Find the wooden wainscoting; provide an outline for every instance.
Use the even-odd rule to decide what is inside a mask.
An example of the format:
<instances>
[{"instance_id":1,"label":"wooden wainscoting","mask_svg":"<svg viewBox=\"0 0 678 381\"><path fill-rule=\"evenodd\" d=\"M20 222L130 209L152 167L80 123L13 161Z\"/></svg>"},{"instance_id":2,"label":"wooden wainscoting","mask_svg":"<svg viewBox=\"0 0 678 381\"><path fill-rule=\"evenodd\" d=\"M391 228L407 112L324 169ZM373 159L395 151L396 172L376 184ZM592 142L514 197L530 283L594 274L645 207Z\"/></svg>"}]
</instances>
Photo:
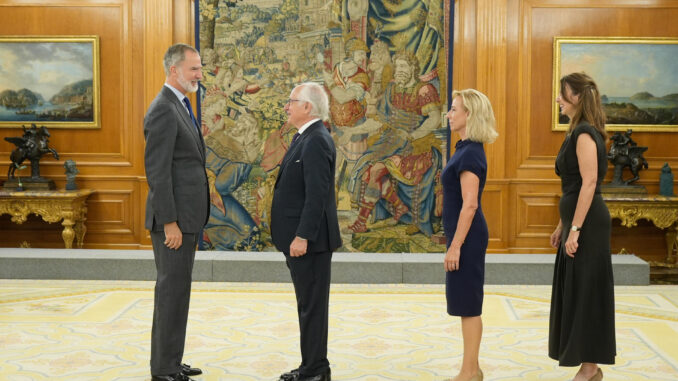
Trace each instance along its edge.
<instances>
[{"instance_id":1,"label":"wooden wainscoting","mask_svg":"<svg viewBox=\"0 0 678 381\"><path fill-rule=\"evenodd\" d=\"M553 48L553 37L561 36L678 37L678 0L647 0L467 0L455 2L454 89L477 88L488 95L493 104L500 138L487 147L489 177L483 198L483 206L490 229L490 253L552 253L548 238L558 222L557 202L561 187L552 167L556 154L565 134L551 131ZM172 42L193 42L193 0L149 0L60 1L48 0L34 3L0 0L0 11L4 17L0 29L2 35L91 34L100 35L101 48L102 126L99 130L53 130L51 143L62 155L62 161L44 158L41 172L63 186L63 159L74 159L79 164L79 186L98 190L91 198L85 248L150 247L150 241L143 225L146 190L143 166L143 114L164 81L164 74L160 65L165 50ZM637 143L651 148L645 153L651 169L642 172L640 183L653 193L658 191L659 170L665 161L678 169L678 155L675 149L678 133L633 132ZM663 232L645 225L631 229L613 227L612 250L622 247L647 259L657 258L664 254ZM19 227L0 218L0 246L16 246L25 239L37 247L58 247L61 241L56 228L35 220ZM11 144L0 145L0 165L6 166ZM18 130L0 129L0 137L17 136Z\"/></svg>"},{"instance_id":2,"label":"wooden wainscoting","mask_svg":"<svg viewBox=\"0 0 678 381\"><path fill-rule=\"evenodd\" d=\"M146 109L163 84L162 56L169 45L175 42L192 42L192 1L150 0L59 1L23 2L8 0L0 0L0 12L4 21L0 24L0 35L98 35L100 42L101 127L93 130L73 129L50 129L50 145L60 153L60 161L45 156L41 162L41 175L55 180L58 186L63 187L65 181L63 161L69 159L76 160L79 171L77 181L78 187L94 189L97 193L90 195L85 248L149 248L150 241L143 225L146 191L143 163L143 117ZM0 246L15 247L25 241L34 247L59 247L58 227L33 218L23 225L16 225L3 218L0 222ZM21 135L21 129L0 129L0 166L6 168L12 145L1 138ZM20 173L24 175L29 173L27 168Z\"/></svg>"},{"instance_id":3,"label":"wooden wainscoting","mask_svg":"<svg viewBox=\"0 0 678 381\"><path fill-rule=\"evenodd\" d=\"M454 89L477 88L491 98L501 138L487 147L489 178L501 184L501 206L496 206L486 194L483 207L490 219L501 216L501 223L491 225L491 230L499 229L501 233L493 233L489 252L542 253L554 252L548 238L558 222L559 181L554 172L554 159L566 133L551 131L553 56L553 37L559 36L678 37L678 1L563 0L476 0L455 2ZM651 169L642 171L639 183L646 186L650 192L657 193L660 169L664 162L678 169L678 155L675 147L678 142L678 133L634 132L633 138L641 145L651 147L645 154ZM613 222L612 249L617 250L623 248L648 260L665 255L663 232L648 225L622 230ZM606 181L611 179L611 168Z\"/></svg>"}]
</instances>

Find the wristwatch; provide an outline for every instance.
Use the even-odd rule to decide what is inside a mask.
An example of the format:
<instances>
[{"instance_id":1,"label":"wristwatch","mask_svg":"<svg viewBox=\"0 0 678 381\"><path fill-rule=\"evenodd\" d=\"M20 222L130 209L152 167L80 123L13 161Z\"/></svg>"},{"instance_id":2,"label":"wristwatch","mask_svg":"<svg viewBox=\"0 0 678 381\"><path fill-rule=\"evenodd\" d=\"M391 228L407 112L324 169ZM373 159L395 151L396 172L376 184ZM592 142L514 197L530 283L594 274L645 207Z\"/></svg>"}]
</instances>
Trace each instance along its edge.
<instances>
[{"instance_id":1,"label":"wristwatch","mask_svg":"<svg viewBox=\"0 0 678 381\"><path fill-rule=\"evenodd\" d=\"M570 230L574 232L581 231L581 227L574 225L572 225Z\"/></svg>"}]
</instances>

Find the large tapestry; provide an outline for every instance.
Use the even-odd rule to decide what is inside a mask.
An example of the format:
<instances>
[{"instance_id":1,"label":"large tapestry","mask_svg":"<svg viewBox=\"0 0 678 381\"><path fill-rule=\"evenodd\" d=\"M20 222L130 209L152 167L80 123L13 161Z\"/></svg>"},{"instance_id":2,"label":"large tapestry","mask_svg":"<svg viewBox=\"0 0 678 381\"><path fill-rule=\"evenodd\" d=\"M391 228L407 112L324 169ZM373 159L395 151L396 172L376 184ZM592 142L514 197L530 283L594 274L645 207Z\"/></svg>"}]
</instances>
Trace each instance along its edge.
<instances>
[{"instance_id":1,"label":"large tapestry","mask_svg":"<svg viewBox=\"0 0 678 381\"><path fill-rule=\"evenodd\" d=\"M330 95L330 128L337 147L336 188L340 222L344 246L340 251L383 252L444 252L444 242L440 240L442 197L439 180L448 133L441 120L446 107L447 82L443 0L199 0L199 45L204 67L200 97L201 123L207 146L207 169L210 182L211 214L200 244L201 250L274 250L270 241L269 212L278 167L296 130L287 123L283 106L295 84L311 80L323 84Z\"/></svg>"}]
</instances>

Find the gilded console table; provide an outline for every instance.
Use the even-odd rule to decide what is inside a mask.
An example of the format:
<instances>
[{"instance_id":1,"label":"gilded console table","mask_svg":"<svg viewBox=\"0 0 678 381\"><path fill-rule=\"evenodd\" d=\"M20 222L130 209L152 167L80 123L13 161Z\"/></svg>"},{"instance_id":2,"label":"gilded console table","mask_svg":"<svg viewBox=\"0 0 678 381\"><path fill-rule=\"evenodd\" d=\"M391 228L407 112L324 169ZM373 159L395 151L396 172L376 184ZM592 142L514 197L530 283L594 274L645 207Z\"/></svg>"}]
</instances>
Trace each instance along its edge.
<instances>
[{"instance_id":1,"label":"gilded console table","mask_svg":"<svg viewBox=\"0 0 678 381\"><path fill-rule=\"evenodd\" d=\"M611 217L621 219L621 226L631 227L636 226L639 219L645 219L650 221L657 227L661 229L666 229L665 237L667 248L666 263L676 263L676 259L678 254L678 197L671 197L656 195L625 195L603 194L603 198L607 204Z\"/></svg>"},{"instance_id":2,"label":"gilded console table","mask_svg":"<svg viewBox=\"0 0 678 381\"><path fill-rule=\"evenodd\" d=\"M86 228L85 224L87 208L86 199L94 191L86 190L67 191L63 190L27 191L12 191L0 190L0 214L10 214L12 222L19 224L25 222L29 213L41 216L44 221L52 223L61 221L63 227L62 236L66 248L72 248L73 241L76 237L78 247L82 249Z\"/></svg>"}]
</instances>

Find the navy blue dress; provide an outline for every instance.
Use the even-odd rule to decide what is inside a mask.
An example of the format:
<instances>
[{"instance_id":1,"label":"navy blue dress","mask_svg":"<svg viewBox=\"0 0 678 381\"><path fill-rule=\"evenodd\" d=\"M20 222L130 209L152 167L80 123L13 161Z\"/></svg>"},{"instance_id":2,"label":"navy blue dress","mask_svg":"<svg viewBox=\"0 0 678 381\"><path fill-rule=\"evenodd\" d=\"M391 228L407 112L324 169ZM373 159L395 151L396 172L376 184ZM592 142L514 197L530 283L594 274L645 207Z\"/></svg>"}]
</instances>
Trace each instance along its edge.
<instances>
[{"instance_id":1,"label":"navy blue dress","mask_svg":"<svg viewBox=\"0 0 678 381\"><path fill-rule=\"evenodd\" d=\"M467 139L458 141L455 146L456 150L443 171L441 177L443 189L443 212L442 216L444 231L447 238L448 249L456 231L457 223L463 202L461 189L460 176L463 171L473 172L479 179L478 206L470 228L461 249L459 265L459 270L446 273L446 287L447 311L449 315L469 317L481 315L484 292L485 256L489 237L487 225L481 207L481 198L486 179L487 167L486 158L482 143L473 142Z\"/></svg>"}]
</instances>

